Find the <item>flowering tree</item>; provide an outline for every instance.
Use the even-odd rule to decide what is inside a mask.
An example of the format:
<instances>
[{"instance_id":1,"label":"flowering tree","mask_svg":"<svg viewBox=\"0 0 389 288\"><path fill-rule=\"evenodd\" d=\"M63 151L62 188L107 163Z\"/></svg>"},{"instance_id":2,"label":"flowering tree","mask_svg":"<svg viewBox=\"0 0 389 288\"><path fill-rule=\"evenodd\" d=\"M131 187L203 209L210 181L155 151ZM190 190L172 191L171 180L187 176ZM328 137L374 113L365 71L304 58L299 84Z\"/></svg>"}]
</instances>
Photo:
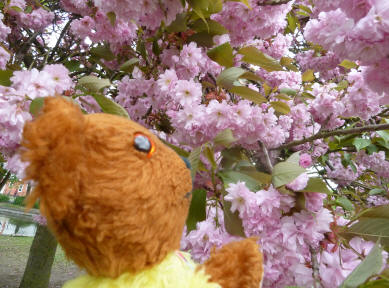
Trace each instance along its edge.
<instances>
[{"instance_id":1,"label":"flowering tree","mask_svg":"<svg viewBox=\"0 0 389 288\"><path fill-rule=\"evenodd\" d=\"M389 163L386 159L389 149L389 75L389 2L385 0L147 0L84 0L39 1L8 0L1 3L0 34L0 148L8 169L22 176L25 164L20 161L17 151L24 123L36 117L46 96L60 95L78 103L85 113L106 112L130 118L148 127L181 155L190 158L195 187L182 245L198 261L205 261L211 249L239 237L257 236L265 257L264 287L357 287L382 287L389 284L388 273L385 269L389 242L389 208L388 203Z\"/></svg>"}]
</instances>

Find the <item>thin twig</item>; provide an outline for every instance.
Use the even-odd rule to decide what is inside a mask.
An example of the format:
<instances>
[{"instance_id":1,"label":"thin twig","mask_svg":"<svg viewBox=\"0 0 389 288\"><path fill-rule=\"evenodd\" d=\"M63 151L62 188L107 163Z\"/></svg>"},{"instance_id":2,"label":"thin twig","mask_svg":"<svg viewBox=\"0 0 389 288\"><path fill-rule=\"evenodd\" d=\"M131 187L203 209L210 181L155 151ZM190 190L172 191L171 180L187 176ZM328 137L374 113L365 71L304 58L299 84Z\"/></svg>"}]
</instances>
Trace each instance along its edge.
<instances>
[{"instance_id":1,"label":"thin twig","mask_svg":"<svg viewBox=\"0 0 389 288\"><path fill-rule=\"evenodd\" d=\"M272 173L273 169L273 165L272 165L268 151L265 145L260 141L258 141L258 143L262 150L265 156L265 160L266 164L265 162L266 168L268 173Z\"/></svg>"},{"instance_id":2,"label":"thin twig","mask_svg":"<svg viewBox=\"0 0 389 288\"><path fill-rule=\"evenodd\" d=\"M312 247L310 247L311 258L312 266L312 276L314 280L313 287L315 288L319 288L323 287L321 285L319 269L319 264L317 258L317 251Z\"/></svg>"},{"instance_id":3,"label":"thin twig","mask_svg":"<svg viewBox=\"0 0 389 288\"><path fill-rule=\"evenodd\" d=\"M271 148L270 150L276 150L289 148L313 141L318 139L322 139L327 138L332 136L336 136L354 134L358 134L363 132L376 131L385 130L389 129L389 124L379 124L375 125L369 125L361 127L340 130L328 131L323 131L317 134L310 137L299 140L293 141L275 148Z\"/></svg>"},{"instance_id":4,"label":"thin twig","mask_svg":"<svg viewBox=\"0 0 389 288\"><path fill-rule=\"evenodd\" d=\"M257 5L260 6L273 6L287 4L289 2L291 2L291 0L270 0L266 1L262 3L261 4L258 0Z\"/></svg>"},{"instance_id":5,"label":"thin twig","mask_svg":"<svg viewBox=\"0 0 389 288\"><path fill-rule=\"evenodd\" d=\"M71 18L66 24L61 32L61 33L57 41L55 46L51 52L51 53L48 59L48 62L51 62L53 60L55 53L59 46L62 40L70 26L71 22L72 24L73 19Z\"/></svg>"}]
</instances>

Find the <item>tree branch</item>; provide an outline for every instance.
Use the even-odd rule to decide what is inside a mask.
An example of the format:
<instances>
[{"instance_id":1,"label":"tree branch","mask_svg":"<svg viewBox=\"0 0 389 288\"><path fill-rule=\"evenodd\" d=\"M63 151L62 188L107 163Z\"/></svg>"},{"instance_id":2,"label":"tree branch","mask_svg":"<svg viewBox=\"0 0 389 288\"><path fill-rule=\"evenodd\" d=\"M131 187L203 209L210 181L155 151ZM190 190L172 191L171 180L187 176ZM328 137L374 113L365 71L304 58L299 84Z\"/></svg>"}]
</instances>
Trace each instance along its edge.
<instances>
[{"instance_id":1,"label":"tree branch","mask_svg":"<svg viewBox=\"0 0 389 288\"><path fill-rule=\"evenodd\" d=\"M317 258L317 252L314 248L310 246L311 259L312 265L312 274L314 281L314 288L318 288L322 287L321 284L320 280L319 265Z\"/></svg>"},{"instance_id":2,"label":"tree branch","mask_svg":"<svg viewBox=\"0 0 389 288\"><path fill-rule=\"evenodd\" d=\"M271 150L276 150L289 148L313 141L318 139L322 139L327 138L332 136L336 136L354 134L358 134L363 132L376 131L385 130L389 129L389 124L379 124L375 125L369 125L361 127L340 130L328 131L323 131L317 134L310 137L299 140L293 141L275 148L271 148Z\"/></svg>"},{"instance_id":3,"label":"tree branch","mask_svg":"<svg viewBox=\"0 0 389 288\"><path fill-rule=\"evenodd\" d=\"M72 24L73 19L71 18L66 24L61 32L61 33L55 45L55 46L51 52L51 53L48 59L48 62L51 62L53 60L55 53L59 46L62 40L70 26L71 22Z\"/></svg>"},{"instance_id":4,"label":"tree branch","mask_svg":"<svg viewBox=\"0 0 389 288\"><path fill-rule=\"evenodd\" d=\"M258 143L264 154L265 158L265 164L267 172L271 174L273 170L273 165L272 165L270 157L267 149L265 145L260 141L258 141Z\"/></svg>"},{"instance_id":5,"label":"tree branch","mask_svg":"<svg viewBox=\"0 0 389 288\"><path fill-rule=\"evenodd\" d=\"M291 0L269 0L262 3L258 2L257 1L257 5L260 6L274 6L278 5L287 4L289 2L291 2Z\"/></svg>"}]
</instances>

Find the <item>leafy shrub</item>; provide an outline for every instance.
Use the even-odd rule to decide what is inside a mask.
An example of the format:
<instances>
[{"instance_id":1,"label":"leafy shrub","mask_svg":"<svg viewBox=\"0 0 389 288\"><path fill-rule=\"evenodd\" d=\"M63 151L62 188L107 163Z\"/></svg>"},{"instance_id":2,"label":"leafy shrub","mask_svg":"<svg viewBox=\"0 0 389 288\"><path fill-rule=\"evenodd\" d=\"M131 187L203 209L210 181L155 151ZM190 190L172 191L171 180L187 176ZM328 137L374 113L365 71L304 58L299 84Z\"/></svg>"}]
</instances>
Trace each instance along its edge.
<instances>
[{"instance_id":1,"label":"leafy shrub","mask_svg":"<svg viewBox=\"0 0 389 288\"><path fill-rule=\"evenodd\" d=\"M16 196L14 200L13 200L12 204L20 206L24 206L25 204L25 197L21 197L19 195L17 198Z\"/></svg>"},{"instance_id":2,"label":"leafy shrub","mask_svg":"<svg viewBox=\"0 0 389 288\"><path fill-rule=\"evenodd\" d=\"M9 202L10 198L6 195L0 194L0 202Z\"/></svg>"}]
</instances>

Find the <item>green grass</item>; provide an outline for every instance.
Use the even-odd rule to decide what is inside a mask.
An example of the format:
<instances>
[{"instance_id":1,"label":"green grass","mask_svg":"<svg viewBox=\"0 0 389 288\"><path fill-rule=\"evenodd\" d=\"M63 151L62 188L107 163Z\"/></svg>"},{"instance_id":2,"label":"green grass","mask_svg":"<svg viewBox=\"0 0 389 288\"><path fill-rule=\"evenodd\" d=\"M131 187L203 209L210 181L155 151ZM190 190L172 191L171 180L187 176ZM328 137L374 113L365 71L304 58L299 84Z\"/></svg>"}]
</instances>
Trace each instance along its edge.
<instances>
[{"instance_id":1,"label":"green grass","mask_svg":"<svg viewBox=\"0 0 389 288\"><path fill-rule=\"evenodd\" d=\"M30 237L22 237L0 236L0 288L17 288L22 278L29 254L30 247L34 238ZM62 249L58 246L56 253L51 275L50 288L57 288L61 287L65 281L77 277L80 273L79 269L72 262L68 261Z\"/></svg>"}]
</instances>

